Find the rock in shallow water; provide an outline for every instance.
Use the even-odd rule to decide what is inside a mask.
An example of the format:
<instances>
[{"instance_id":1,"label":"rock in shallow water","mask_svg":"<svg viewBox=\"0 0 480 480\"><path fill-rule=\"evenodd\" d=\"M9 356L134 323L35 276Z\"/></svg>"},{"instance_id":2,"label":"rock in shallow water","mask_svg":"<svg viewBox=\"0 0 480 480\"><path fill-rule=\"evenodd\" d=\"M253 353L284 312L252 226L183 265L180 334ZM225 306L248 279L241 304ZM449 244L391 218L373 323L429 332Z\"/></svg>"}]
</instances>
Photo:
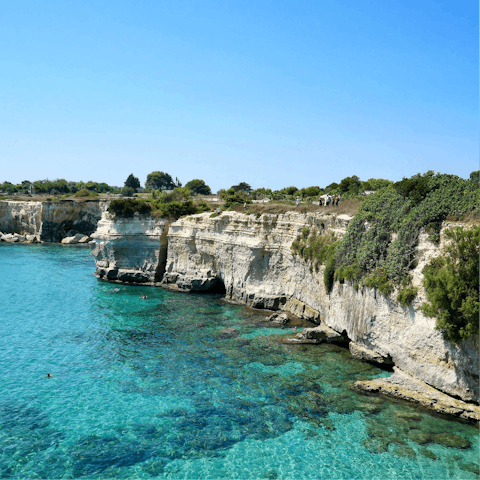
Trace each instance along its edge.
<instances>
[{"instance_id":1,"label":"rock in shallow water","mask_svg":"<svg viewBox=\"0 0 480 480\"><path fill-rule=\"evenodd\" d=\"M289 318L287 314L283 313L279 314L275 313L274 314L268 317L267 320L273 323L283 325L288 323L289 322Z\"/></svg>"}]
</instances>

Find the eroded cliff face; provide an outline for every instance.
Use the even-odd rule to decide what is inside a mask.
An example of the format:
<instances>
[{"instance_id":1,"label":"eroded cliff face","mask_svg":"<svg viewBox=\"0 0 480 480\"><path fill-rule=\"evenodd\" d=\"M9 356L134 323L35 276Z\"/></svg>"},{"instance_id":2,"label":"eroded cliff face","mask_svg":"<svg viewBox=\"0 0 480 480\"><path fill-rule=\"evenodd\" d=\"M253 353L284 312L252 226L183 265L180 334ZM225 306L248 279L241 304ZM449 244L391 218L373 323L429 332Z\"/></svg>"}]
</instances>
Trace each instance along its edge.
<instances>
[{"instance_id":1,"label":"eroded cliff face","mask_svg":"<svg viewBox=\"0 0 480 480\"><path fill-rule=\"evenodd\" d=\"M104 201L90 201L78 202L71 200L64 200L56 202L42 202L42 223L39 233L41 241L55 242L59 242L66 236L68 231L75 230L89 236L97 229L97 225L102 216L102 212L108 207L108 202Z\"/></svg>"},{"instance_id":2,"label":"eroded cliff face","mask_svg":"<svg viewBox=\"0 0 480 480\"><path fill-rule=\"evenodd\" d=\"M167 250L167 243L168 221L164 219L154 219L149 216L139 216L117 219L104 209L102 218L99 222L95 233L91 236L94 240L90 243L91 251L95 259L96 267L96 274L99 278L111 281L143 283L159 282L163 276Z\"/></svg>"},{"instance_id":3,"label":"eroded cliff face","mask_svg":"<svg viewBox=\"0 0 480 480\"><path fill-rule=\"evenodd\" d=\"M102 211L106 210L107 202L103 201L84 201L62 200L54 202L0 201L0 231L4 233L32 234L37 235L40 241L51 242L59 242L67 236L67 232L74 230L89 235L96 230L98 222L102 216Z\"/></svg>"},{"instance_id":4,"label":"eroded cliff face","mask_svg":"<svg viewBox=\"0 0 480 480\"><path fill-rule=\"evenodd\" d=\"M42 218L42 202L7 201L0 201L0 231L4 233L37 234L40 230Z\"/></svg>"},{"instance_id":5,"label":"eroded cliff face","mask_svg":"<svg viewBox=\"0 0 480 480\"><path fill-rule=\"evenodd\" d=\"M418 295L410 306L404 307L395 301L396 293L387 298L374 289L360 288L356 290L351 282L335 283L331 292L326 292L323 279L323 267L317 273L301 258L291 254L291 244L305 227L315 227L321 232L333 231L338 237L344 234L350 218L346 216L289 213L280 215L263 215L259 218L234 212L226 212L214 218L208 213L183 218L170 225L168 236L168 253L163 283L171 288L193 291L207 290L223 284L228 298L254 307L288 311L300 317L323 323L341 333L346 333L353 343L395 364L398 369L448 394L470 401L478 401L478 349L471 341L457 345L444 340L440 332L435 329L435 319L427 317L418 309L425 299L425 292L421 284L423 266L441 250L429 241L427 235L421 236L418 248L418 263L412 274L413 284L420 287Z\"/></svg>"}]
</instances>

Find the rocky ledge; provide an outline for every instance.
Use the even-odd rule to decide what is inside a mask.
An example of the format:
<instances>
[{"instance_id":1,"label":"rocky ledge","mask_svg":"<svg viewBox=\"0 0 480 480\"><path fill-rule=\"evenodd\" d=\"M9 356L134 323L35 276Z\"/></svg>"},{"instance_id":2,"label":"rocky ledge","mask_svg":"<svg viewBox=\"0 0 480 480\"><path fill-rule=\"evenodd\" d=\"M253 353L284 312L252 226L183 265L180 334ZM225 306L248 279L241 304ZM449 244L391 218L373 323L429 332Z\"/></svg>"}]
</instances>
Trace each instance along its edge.
<instances>
[{"instance_id":1,"label":"rocky ledge","mask_svg":"<svg viewBox=\"0 0 480 480\"><path fill-rule=\"evenodd\" d=\"M0 241L8 243L23 243L28 244L35 243L39 243L39 239L37 235L29 234L24 235L16 233L13 234L0 232Z\"/></svg>"},{"instance_id":2,"label":"rocky ledge","mask_svg":"<svg viewBox=\"0 0 480 480\"><path fill-rule=\"evenodd\" d=\"M380 394L413 402L438 413L454 416L472 422L480 422L480 406L468 403L445 394L421 381L407 374L396 367L393 367L394 373L389 377L363 381L358 381L354 383L352 388L357 391Z\"/></svg>"}]
</instances>

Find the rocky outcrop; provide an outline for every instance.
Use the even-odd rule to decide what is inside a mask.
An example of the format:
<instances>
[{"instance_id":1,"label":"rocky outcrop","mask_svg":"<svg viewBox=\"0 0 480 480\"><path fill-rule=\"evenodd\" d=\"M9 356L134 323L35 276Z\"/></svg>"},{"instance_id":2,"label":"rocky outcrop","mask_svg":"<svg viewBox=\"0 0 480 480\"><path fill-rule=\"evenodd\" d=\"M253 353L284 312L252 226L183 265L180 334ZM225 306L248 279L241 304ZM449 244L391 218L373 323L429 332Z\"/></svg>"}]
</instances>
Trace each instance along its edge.
<instances>
[{"instance_id":1,"label":"rocky outcrop","mask_svg":"<svg viewBox=\"0 0 480 480\"><path fill-rule=\"evenodd\" d=\"M349 349L351 353L354 358L364 361L368 361L381 364L386 364L388 365L393 363L391 357L385 357L375 351L350 341L349 345Z\"/></svg>"},{"instance_id":2,"label":"rocky outcrop","mask_svg":"<svg viewBox=\"0 0 480 480\"><path fill-rule=\"evenodd\" d=\"M0 201L0 232L9 233L36 235L41 242L61 242L67 235L69 231L73 230L77 233L82 233L84 237L91 234L96 230L98 222L107 206L107 201L84 201L63 200L52 202L4 201Z\"/></svg>"},{"instance_id":3,"label":"rocky outcrop","mask_svg":"<svg viewBox=\"0 0 480 480\"><path fill-rule=\"evenodd\" d=\"M168 221L164 219L154 219L149 216L135 216L131 218L116 218L105 210L96 230L91 236L93 240L90 244L91 250L96 262L96 275L101 279L112 281L142 283L150 283L160 281L163 276L167 249L167 243Z\"/></svg>"},{"instance_id":4,"label":"rocky outcrop","mask_svg":"<svg viewBox=\"0 0 480 480\"><path fill-rule=\"evenodd\" d=\"M353 388L354 390L390 396L413 402L442 414L452 415L468 421L472 421L476 422L480 421L480 407L462 401L451 397L401 371L396 367L394 367L394 374L389 377L371 380L354 382Z\"/></svg>"},{"instance_id":5,"label":"rocky outcrop","mask_svg":"<svg viewBox=\"0 0 480 480\"><path fill-rule=\"evenodd\" d=\"M322 324L318 326L313 328L304 328L301 332L297 334L295 338L289 339L291 343L321 343L325 342L330 343L344 343L348 342L348 338L346 336L339 333L334 330L326 325Z\"/></svg>"},{"instance_id":6,"label":"rocky outcrop","mask_svg":"<svg viewBox=\"0 0 480 480\"><path fill-rule=\"evenodd\" d=\"M342 215L300 214L292 212L278 215L266 214L259 217L232 212L225 212L213 218L207 213L185 217L170 225L168 236L168 253L163 284L171 288L190 291L206 291L213 288L224 288L227 298L253 307L287 311L299 317L323 324L344 335L354 344L353 351L371 361L392 362L400 370L447 394L478 403L478 347L471 341L457 345L444 340L440 332L435 329L435 319L427 317L418 309L425 299L425 292L422 287L422 268L432 257L439 254L439 248L429 242L426 234L421 235L418 248L417 266L412 272L412 284L419 287L419 292L411 305L405 307L395 301L396 292L387 298L376 290L354 286L351 282L335 283L330 293L325 290L323 278L323 267L317 272L298 256L292 256L291 244L304 228L315 228L321 233L333 231L338 237L345 233L350 217Z\"/></svg>"},{"instance_id":7,"label":"rocky outcrop","mask_svg":"<svg viewBox=\"0 0 480 480\"><path fill-rule=\"evenodd\" d=\"M97 225L102 216L102 212L107 208L107 202L103 201L90 201L78 202L71 200L64 200L57 202L43 202L42 207L42 220L41 227L39 232L40 240L50 242L59 242L68 235L66 234L71 230L89 236L97 229Z\"/></svg>"},{"instance_id":8,"label":"rocky outcrop","mask_svg":"<svg viewBox=\"0 0 480 480\"><path fill-rule=\"evenodd\" d=\"M42 219L42 202L8 201L0 201L0 231L6 234L10 233L29 234L36 234L40 231Z\"/></svg>"},{"instance_id":9,"label":"rocky outcrop","mask_svg":"<svg viewBox=\"0 0 480 480\"><path fill-rule=\"evenodd\" d=\"M91 238L87 235L81 234L82 233L78 233L76 234L62 239L61 243L64 244L85 244L90 242Z\"/></svg>"}]
</instances>

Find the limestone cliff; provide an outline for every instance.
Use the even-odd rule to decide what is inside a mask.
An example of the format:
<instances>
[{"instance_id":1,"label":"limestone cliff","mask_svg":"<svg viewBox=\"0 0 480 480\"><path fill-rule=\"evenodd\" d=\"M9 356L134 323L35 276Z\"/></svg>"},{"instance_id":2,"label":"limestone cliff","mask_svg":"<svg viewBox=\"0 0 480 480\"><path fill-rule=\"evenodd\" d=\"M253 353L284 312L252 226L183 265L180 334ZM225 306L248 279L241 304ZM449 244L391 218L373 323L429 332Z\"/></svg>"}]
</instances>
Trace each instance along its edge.
<instances>
[{"instance_id":1,"label":"limestone cliff","mask_svg":"<svg viewBox=\"0 0 480 480\"><path fill-rule=\"evenodd\" d=\"M163 276L167 250L167 243L168 221L164 219L154 219L149 216L135 216L131 218L116 218L104 209L102 218L99 222L95 233L91 236L94 240L89 244L96 263L96 274L99 278L111 281L146 283L160 281Z\"/></svg>"},{"instance_id":2,"label":"limestone cliff","mask_svg":"<svg viewBox=\"0 0 480 480\"><path fill-rule=\"evenodd\" d=\"M226 212L214 218L208 213L183 218L170 225L168 236L168 253L163 283L171 288L202 291L223 285L228 298L254 307L285 310L318 323L322 322L338 332L346 334L353 344L396 365L400 370L448 394L470 401L478 401L478 348L471 342L463 342L460 346L444 340L440 332L435 329L435 319L426 317L418 308L425 299L425 292L421 285L422 275L421 270L428 260L439 253L439 248L428 241L427 235L421 235L418 250L417 266L412 273L413 283L421 288L411 306L404 307L395 301L396 293L387 298L374 289L361 288L357 290L348 281L343 284L336 282L331 292L326 292L323 280L323 268L317 273L302 259L291 254L291 245L304 227L316 227L320 232L333 231L338 237L344 234L350 218L346 216L289 213L277 215L263 215L259 217L232 212Z\"/></svg>"},{"instance_id":3,"label":"limestone cliff","mask_svg":"<svg viewBox=\"0 0 480 480\"><path fill-rule=\"evenodd\" d=\"M34 234L38 234L41 228L42 214L42 202L8 201L0 201L0 231L4 233Z\"/></svg>"},{"instance_id":4,"label":"limestone cliff","mask_svg":"<svg viewBox=\"0 0 480 480\"><path fill-rule=\"evenodd\" d=\"M0 232L7 233L32 234L38 236L39 240L47 242L59 242L72 230L88 235L94 232L101 217L107 205L106 201L86 201L61 200L57 201L30 202L26 201L0 201Z\"/></svg>"}]
</instances>

